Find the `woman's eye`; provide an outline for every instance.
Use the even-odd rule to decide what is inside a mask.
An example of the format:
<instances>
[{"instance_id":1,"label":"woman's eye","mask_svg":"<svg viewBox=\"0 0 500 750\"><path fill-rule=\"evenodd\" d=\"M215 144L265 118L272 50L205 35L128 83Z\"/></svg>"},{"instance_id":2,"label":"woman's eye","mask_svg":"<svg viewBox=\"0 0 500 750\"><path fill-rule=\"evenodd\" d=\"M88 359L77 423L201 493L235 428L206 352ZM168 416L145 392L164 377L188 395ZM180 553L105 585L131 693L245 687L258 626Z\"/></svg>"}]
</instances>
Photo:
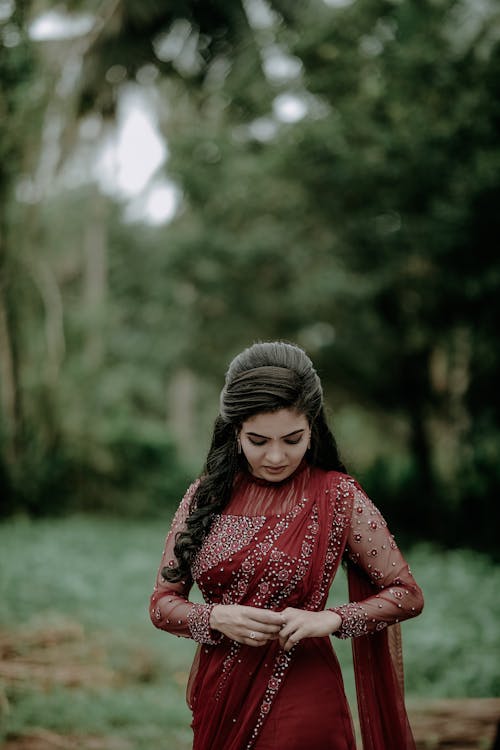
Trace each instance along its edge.
<instances>
[{"instance_id":1,"label":"woman's eye","mask_svg":"<svg viewBox=\"0 0 500 750\"><path fill-rule=\"evenodd\" d=\"M289 439L285 440L286 443L290 445L296 445L301 441L302 437L301 435L299 438Z\"/></svg>"},{"instance_id":2,"label":"woman's eye","mask_svg":"<svg viewBox=\"0 0 500 750\"><path fill-rule=\"evenodd\" d=\"M249 438L249 441L252 445L257 446L263 446L265 443L265 441L257 441Z\"/></svg>"}]
</instances>

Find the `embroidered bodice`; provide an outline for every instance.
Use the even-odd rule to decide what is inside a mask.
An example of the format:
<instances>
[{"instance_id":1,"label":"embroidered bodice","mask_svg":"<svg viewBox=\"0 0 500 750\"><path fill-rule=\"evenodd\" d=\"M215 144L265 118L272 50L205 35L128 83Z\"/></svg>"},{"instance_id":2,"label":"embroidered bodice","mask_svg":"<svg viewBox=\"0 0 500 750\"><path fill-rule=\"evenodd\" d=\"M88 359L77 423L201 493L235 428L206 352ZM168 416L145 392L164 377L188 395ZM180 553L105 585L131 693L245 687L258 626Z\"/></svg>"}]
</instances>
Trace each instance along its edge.
<instances>
[{"instance_id":1,"label":"embroidered bodice","mask_svg":"<svg viewBox=\"0 0 500 750\"><path fill-rule=\"evenodd\" d=\"M422 607L421 593L380 512L352 478L336 472L325 473L304 463L291 477L280 483L265 482L243 472L236 477L232 498L223 512L215 516L211 529L194 561L190 580L171 584L160 574L164 566L175 567L174 547L176 534L184 529L197 485L191 485L176 512L166 542L150 606L151 621L159 628L204 643L215 644L221 636L209 628L210 611L215 604L243 603L253 606L265 606L278 611L286 606L314 609L324 608L329 585L328 568L343 554L364 571L376 588L373 596L335 608L343 620L337 636L343 638L367 634L418 614ZM309 571L319 527L319 519L315 499L310 493L319 472L325 485L332 519L323 576L315 591L309 590ZM294 554L287 554L280 544L281 536L296 527L298 536ZM204 604L190 602L188 597L194 579L206 600ZM256 569L260 569L265 560L264 572L249 599L249 583ZM339 549L340 531L348 525L346 549ZM227 581L222 577L225 562L231 573Z\"/></svg>"}]
</instances>

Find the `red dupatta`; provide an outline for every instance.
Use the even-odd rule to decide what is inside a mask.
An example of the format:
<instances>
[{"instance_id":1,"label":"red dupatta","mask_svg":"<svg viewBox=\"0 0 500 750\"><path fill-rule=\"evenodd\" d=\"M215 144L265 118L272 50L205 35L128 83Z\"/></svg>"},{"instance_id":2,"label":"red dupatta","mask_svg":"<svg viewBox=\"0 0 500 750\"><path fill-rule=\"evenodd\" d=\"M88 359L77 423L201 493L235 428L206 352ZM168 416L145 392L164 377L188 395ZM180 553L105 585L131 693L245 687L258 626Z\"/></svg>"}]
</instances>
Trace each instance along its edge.
<instances>
[{"instance_id":1,"label":"red dupatta","mask_svg":"<svg viewBox=\"0 0 500 750\"><path fill-rule=\"evenodd\" d=\"M387 629L352 639L353 663L356 687L359 719L364 750L416 750L404 703L402 661L400 634L400 626L396 624ZM348 571L349 597L351 601L360 601L372 595L376 590L361 571L349 562Z\"/></svg>"},{"instance_id":2,"label":"red dupatta","mask_svg":"<svg viewBox=\"0 0 500 750\"><path fill-rule=\"evenodd\" d=\"M229 604L242 604L280 610L288 606L317 611L325 607L330 586L344 552L352 514L353 488L346 476L308 469L307 494L288 513L253 518L225 515L218 517L209 536L209 548L201 553L211 564L199 565L195 578L207 602ZM188 684L188 702L193 711L194 750L251 750L280 690L294 657L294 649L286 654L275 640L260 648L252 648L223 638L217 645L199 646ZM414 750L401 692L391 660L386 630L353 639L354 665L364 750ZM358 601L373 594L374 589L363 574L349 566L350 599ZM227 524L240 524L241 545L224 556L214 545L225 545Z\"/></svg>"}]
</instances>

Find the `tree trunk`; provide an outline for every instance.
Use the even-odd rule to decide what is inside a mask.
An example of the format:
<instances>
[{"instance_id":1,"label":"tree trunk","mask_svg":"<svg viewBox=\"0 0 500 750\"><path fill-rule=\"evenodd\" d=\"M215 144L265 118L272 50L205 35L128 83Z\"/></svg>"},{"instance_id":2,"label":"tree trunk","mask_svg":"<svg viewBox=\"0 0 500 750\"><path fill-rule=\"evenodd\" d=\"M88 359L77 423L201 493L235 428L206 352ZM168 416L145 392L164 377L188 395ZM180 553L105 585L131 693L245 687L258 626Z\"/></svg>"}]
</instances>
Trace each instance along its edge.
<instances>
[{"instance_id":1,"label":"tree trunk","mask_svg":"<svg viewBox=\"0 0 500 750\"><path fill-rule=\"evenodd\" d=\"M97 193L92 198L93 203L89 215L89 219L84 239L84 265L83 298L88 328L86 338L86 347L85 352L87 364L94 370L98 368L102 362L104 351L104 335L103 328L105 321L105 306L107 295L107 275L108 271L107 254L106 210L105 200Z\"/></svg>"},{"instance_id":2,"label":"tree trunk","mask_svg":"<svg viewBox=\"0 0 500 750\"><path fill-rule=\"evenodd\" d=\"M12 328L12 317L9 313L8 294L8 280L5 243L5 234L0 227L0 384L1 424L2 436L4 443L4 455L6 464L14 466L17 456L17 442L20 430L20 414L18 366Z\"/></svg>"}]
</instances>

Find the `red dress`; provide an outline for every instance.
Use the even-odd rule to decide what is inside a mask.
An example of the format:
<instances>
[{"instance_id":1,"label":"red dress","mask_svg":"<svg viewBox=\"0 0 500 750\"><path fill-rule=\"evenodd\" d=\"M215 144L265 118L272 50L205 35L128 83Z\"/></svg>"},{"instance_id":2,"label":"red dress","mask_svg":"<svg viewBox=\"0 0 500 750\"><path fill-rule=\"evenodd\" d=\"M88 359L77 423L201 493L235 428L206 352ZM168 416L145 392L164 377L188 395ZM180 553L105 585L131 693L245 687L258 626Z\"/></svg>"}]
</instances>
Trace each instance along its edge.
<instances>
[{"instance_id":1,"label":"red dress","mask_svg":"<svg viewBox=\"0 0 500 750\"><path fill-rule=\"evenodd\" d=\"M197 484L191 486L179 507L168 536L151 602L151 619L158 628L197 640L200 645L192 667L188 688L188 702L193 712L194 750L355 750L352 724L338 663L328 637L304 639L289 652L284 652L276 639L261 647L243 646L209 629L210 609L216 604L241 604L279 611L289 606L314 611L324 609L333 578L344 554L349 560L351 594L357 600L336 609L343 621L337 636L352 637L364 750L410 750L414 748L398 683L389 655L385 627L420 613L423 598L380 513L352 477L335 472L328 472L303 464L293 476L281 483L269 483L242 472L237 478L232 497L224 512L218 515L192 567L192 574L207 604L190 603L187 599L193 580L171 585L160 573L165 565L176 566L173 551L175 534L183 528Z\"/></svg>"}]
</instances>

